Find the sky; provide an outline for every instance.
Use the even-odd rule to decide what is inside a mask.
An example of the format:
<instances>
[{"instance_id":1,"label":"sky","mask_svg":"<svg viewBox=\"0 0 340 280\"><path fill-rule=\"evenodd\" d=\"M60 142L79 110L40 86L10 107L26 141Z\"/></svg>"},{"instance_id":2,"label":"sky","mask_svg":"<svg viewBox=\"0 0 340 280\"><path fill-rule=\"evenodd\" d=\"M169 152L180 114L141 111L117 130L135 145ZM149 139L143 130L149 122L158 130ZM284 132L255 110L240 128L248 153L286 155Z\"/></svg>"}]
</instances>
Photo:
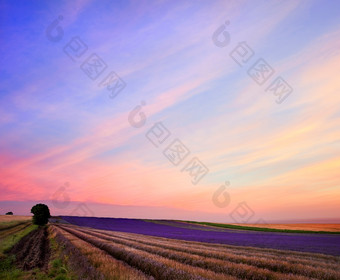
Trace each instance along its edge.
<instances>
[{"instance_id":1,"label":"sky","mask_svg":"<svg viewBox=\"0 0 340 280\"><path fill-rule=\"evenodd\" d=\"M6 1L0 0L0 50L2 57L0 70L0 212L12 211L16 214L28 214L34 203L44 201L49 205L52 215L79 215L90 216L186 219L240 223L264 223L274 221L313 221L340 219L340 1L78 1Z\"/></svg>"}]
</instances>

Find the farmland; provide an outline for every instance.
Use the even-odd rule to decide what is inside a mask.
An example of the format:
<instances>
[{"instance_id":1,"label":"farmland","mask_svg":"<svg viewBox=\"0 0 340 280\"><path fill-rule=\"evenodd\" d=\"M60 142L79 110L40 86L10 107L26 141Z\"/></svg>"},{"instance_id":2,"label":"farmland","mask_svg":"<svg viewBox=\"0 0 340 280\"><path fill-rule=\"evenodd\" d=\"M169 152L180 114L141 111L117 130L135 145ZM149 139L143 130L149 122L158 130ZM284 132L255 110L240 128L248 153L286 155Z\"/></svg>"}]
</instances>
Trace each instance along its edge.
<instances>
[{"instance_id":1,"label":"farmland","mask_svg":"<svg viewBox=\"0 0 340 280\"><path fill-rule=\"evenodd\" d=\"M17 279L57 279L58 276L63 277L72 273L65 273L61 271L61 263L59 258L60 252L57 252L57 248L61 248L56 243L53 237L51 236L49 227L39 227L31 223L32 217L23 217L9 216L2 220L0 224L0 279L6 279L10 280ZM70 279L68 278L59 278L62 279Z\"/></svg>"},{"instance_id":2,"label":"farmland","mask_svg":"<svg viewBox=\"0 0 340 280\"><path fill-rule=\"evenodd\" d=\"M27 233L34 229L33 225L31 223L31 217L25 216L8 216L2 215L4 216L0 216L0 258L3 257L5 251L8 250Z\"/></svg>"},{"instance_id":3,"label":"farmland","mask_svg":"<svg viewBox=\"0 0 340 280\"><path fill-rule=\"evenodd\" d=\"M191 224L197 224L209 227L232 229L248 230L255 231L272 232L295 233L321 233L336 234L340 234L340 224L227 224L221 223L201 222L185 221L184 223Z\"/></svg>"},{"instance_id":4,"label":"farmland","mask_svg":"<svg viewBox=\"0 0 340 280\"><path fill-rule=\"evenodd\" d=\"M30 216L20 216L4 215L0 215L0 230L6 229L12 227L17 226L17 225L26 223L32 220L32 217Z\"/></svg>"},{"instance_id":5,"label":"farmland","mask_svg":"<svg viewBox=\"0 0 340 280\"><path fill-rule=\"evenodd\" d=\"M0 225L3 225L3 223L10 222L24 221L28 221L32 219L32 216L15 215L0 215Z\"/></svg>"},{"instance_id":6,"label":"farmland","mask_svg":"<svg viewBox=\"0 0 340 280\"><path fill-rule=\"evenodd\" d=\"M81 217L63 217L64 220L76 225L90 227L98 229L127 232L169 238L180 239L190 241L226 244L240 246L246 246L309 252L327 254L340 256L340 234L333 233L333 234L288 233L274 232L262 232L245 230L211 227L198 224L184 223L177 221L155 221L145 220L101 218Z\"/></svg>"},{"instance_id":7,"label":"farmland","mask_svg":"<svg viewBox=\"0 0 340 280\"><path fill-rule=\"evenodd\" d=\"M301 224L302 223L298 224L247 224L247 226L254 227L260 227L273 229L286 230L292 230L311 231L317 231L322 232L326 231L339 232L340 234L340 224L313 224L307 223ZM239 226L242 224L233 224Z\"/></svg>"},{"instance_id":8,"label":"farmland","mask_svg":"<svg viewBox=\"0 0 340 280\"><path fill-rule=\"evenodd\" d=\"M301 234L248 231L213 227L176 221L102 218L78 217L62 217L62 219L52 219L48 226L40 227L19 224L15 232L21 235L12 246L7 246L6 255L16 256L13 260L18 277L12 270L8 270L8 276L3 270L0 279L131 279L174 279L178 280L229 279L340 279L340 254L338 246L340 234ZM5 230L7 238L12 236L13 227ZM268 242L263 242L271 236L275 236Z\"/></svg>"},{"instance_id":9,"label":"farmland","mask_svg":"<svg viewBox=\"0 0 340 280\"><path fill-rule=\"evenodd\" d=\"M80 250L89 257L106 277L114 272L108 267L101 266L110 255L115 262L120 261L121 266L118 273L125 279L146 279L151 276L157 279L311 279L340 279L339 266L339 257L319 254L287 251L249 247L245 247L188 241L130 233L95 229L64 224L52 226L53 230L66 237ZM101 256L95 253L100 248ZM136 275L129 278L130 274Z\"/></svg>"}]
</instances>

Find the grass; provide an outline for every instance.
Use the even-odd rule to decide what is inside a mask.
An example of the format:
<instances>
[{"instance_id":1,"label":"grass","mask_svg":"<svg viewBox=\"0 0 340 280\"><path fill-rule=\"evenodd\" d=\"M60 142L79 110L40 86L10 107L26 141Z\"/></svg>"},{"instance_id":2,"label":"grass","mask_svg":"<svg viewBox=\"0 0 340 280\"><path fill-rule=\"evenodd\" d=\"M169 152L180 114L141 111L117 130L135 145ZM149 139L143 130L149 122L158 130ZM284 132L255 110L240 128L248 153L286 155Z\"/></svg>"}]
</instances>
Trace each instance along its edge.
<instances>
[{"instance_id":1,"label":"grass","mask_svg":"<svg viewBox=\"0 0 340 280\"><path fill-rule=\"evenodd\" d=\"M177 222L182 222L201 225L217 227L224 228L240 230L260 231L263 232L271 232L292 233L306 233L327 234L340 234L340 232L328 231L321 231L301 230L281 229L270 228L260 227L248 226L244 226L228 224L215 223L205 222L185 221L179 221Z\"/></svg>"}]
</instances>

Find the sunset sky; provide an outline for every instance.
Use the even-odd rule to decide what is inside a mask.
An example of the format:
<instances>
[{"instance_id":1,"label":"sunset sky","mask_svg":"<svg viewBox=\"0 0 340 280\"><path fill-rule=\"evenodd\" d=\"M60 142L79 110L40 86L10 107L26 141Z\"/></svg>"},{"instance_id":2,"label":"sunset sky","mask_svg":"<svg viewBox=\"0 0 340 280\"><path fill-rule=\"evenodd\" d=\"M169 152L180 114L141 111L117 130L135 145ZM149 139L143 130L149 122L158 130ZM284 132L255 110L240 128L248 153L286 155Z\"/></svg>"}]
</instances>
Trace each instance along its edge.
<instances>
[{"instance_id":1,"label":"sunset sky","mask_svg":"<svg viewBox=\"0 0 340 280\"><path fill-rule=\"evenodd\" d=\"M46 201L53 215L92 214L97 216L188 219L228 222L250 222L284 220L340 219L340 1L139 1L0 1L0 48L2 60L0 70L0 213L9 211L27 215L33 202ZM269 63L272 74L262 84L251 75L259 60ZM271 90L280 77L284 79L290 93L283 101ZM194 177L197 166L190 169L193 159L198 159L207 168ZM113 80L115 87L104 83L112 73L122 80ZM88 68L93 57L101 57L97 68ZM183 158L173 151L173 147L184 149ZM73 211L80 205L92 211ZM177 138L184 146L170 146Z\"/></svg>"}]
</instances>

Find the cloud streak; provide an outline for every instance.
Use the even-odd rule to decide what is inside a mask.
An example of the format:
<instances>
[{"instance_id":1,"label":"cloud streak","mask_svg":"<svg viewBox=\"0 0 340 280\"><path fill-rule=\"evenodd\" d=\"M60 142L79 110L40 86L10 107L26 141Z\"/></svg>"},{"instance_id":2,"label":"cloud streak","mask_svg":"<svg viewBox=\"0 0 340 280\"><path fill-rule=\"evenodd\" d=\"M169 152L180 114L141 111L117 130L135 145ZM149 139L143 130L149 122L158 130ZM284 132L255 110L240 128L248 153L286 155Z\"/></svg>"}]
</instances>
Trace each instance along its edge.
<instances>
[{"instance_id":1,"label":"cloud streak","mask_svg":"<svg viewBox=\"0 0 340 280\"><path fill-rule=\"evenodd\" d=\"M41 6L31 6L29 16L16 23L8 18L0 37L6 42L1 48L6 54L0 80L2 85L0 100L0 132L1 201L48 200L64 182L70 182L69 194L76 200L99 204L112 204L183 209L183 218L188 211L199 211L211 214L201 216L219 220L241 201L247 201L261 218L274 219L293 219L296 212L301 212L301 218L336 218L335 212L339 212L340 183L338 174L340 139L339 89L340 41L339 22L331 16L327 20L308 12L317 10L319 3L300 3L289 1L269 5L260 3L215 1L211 4L184 2L155 2L153 6L129 2L112 4L108 2L77 1L59 6L46 3ZM247 68L259 57L265 58L294 88L293 94L281 105L275 104L275 97L264 90L268 86L259 87L247 74ZM176 169L161 152L177 136L191 151L190 157L196 156L209 167L210 173L197 185L192 185L188 174L180 171L184 164ZM79 62L73 63L61 50L73 36L78 36L90 47L86 55L96 52L108 65L108 71L96 81L91 80L81 71ZM110 71L116 71L128 85L115 99L110 99L106 90L98 87L98 83ZM245 40L254 48L257 57L241 68L228 55L238 43ZM144 135L159 120L171 131L171 138L160 148L154 148ZM61 42L52 44L44 36L44 28L60 14L66 19L62 24L65 34ZM219 209L211 202L213 192L227 180L231 181L230 192L232 202L228 209ZM217 48L210 39L213 33L225 20L230 20L231 43L224 49ZM143 128L133 128L128 121L129 113L144 100L143 111L148 118ZM304 42L291 33L306 30L314 19L320 21L314 35L306 34L309 42ZM12 3L6 3L5 8L10 15L18 16L24 11ZM20 34L12 32L26 26ZM330 3L327 9L334 10ZM40 31L33 32L39 25Z\"/></svg>"}]
</instances>

